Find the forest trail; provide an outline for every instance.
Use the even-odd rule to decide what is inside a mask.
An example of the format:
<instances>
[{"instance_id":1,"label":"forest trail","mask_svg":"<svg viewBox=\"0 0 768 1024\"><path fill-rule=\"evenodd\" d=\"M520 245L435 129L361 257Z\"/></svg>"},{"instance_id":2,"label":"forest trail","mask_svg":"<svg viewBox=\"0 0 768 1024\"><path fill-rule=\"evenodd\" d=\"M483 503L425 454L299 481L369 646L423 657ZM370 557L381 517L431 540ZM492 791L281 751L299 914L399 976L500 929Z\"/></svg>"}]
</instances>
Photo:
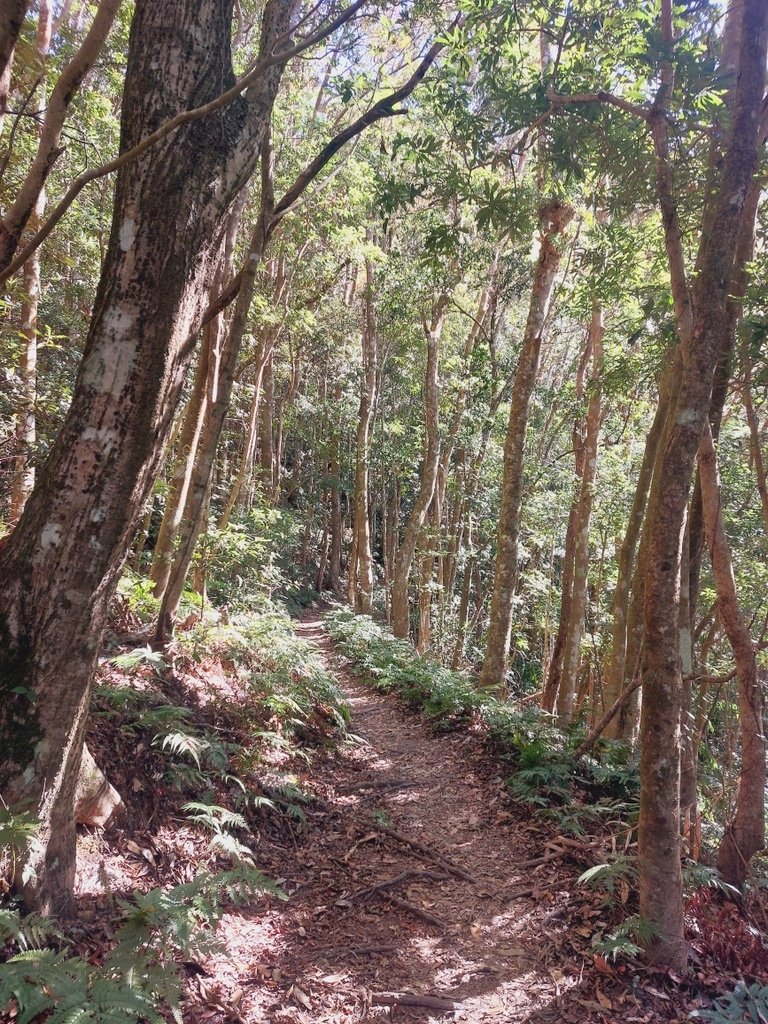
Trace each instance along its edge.
<instances>
[{"instance_id":1,"label":"forest trail","mask_svg":"<svg viewBox=\"0 0 768 1024\"><path fill-rule=\"evenodd\" d=\"M558 892L550 874L541 875L514 866L541 853L530 823L514 821L504 799L502 778L482 778L475 741L468 735L433 736L419 717L405 713L393 698L378 695L340 666L323 625L323 611L309 610L297 625L298 635L314 644L343 686L352 711L351 732L358 739L327 758L317 757L312 768L312 786L320 801L311 814L312 826L275 868L290 899L272 910L256 930L242 932L242 949L228 928L229 949L242 969L252 961L242 1011L246 1021L282 1021L306 1024L335 1024L392 1019L405 1022L447 1020L525 1024L533 1022L612 1019L591 993L579 999L579 963L563 964L567 890ZM560 864L560 887L572 884Z\"/></svg>"}]
</instances>

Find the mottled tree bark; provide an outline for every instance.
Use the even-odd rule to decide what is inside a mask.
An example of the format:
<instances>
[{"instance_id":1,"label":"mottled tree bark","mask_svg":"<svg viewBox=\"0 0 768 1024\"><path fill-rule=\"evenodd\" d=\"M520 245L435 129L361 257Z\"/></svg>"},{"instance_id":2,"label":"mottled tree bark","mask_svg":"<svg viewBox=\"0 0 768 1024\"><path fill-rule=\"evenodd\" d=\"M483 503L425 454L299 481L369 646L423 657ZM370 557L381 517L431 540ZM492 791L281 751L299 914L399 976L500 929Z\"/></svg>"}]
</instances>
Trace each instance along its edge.
<instances>
[{"instance_id":1,"label":"mottled tree bark","mask_svg":"<svg viewBox=\"0 0 768 1024\"><path fill-rule=\"evenodd\" d=\"M717 593L720 616L735 658L739 688L740 727L742 748L739 791L734 819L728 824L718 855L718 868L727 882L741 887L748 876L750 858L765 846L766 745L763 724L763 704L758 673L755 647L738 601L731 557L723 520L721 494L716 454L711 431L705 426L698 453L705 528Z\"/></svg>"},{"instance_id":2,"label":"mottled tree bark","mask_svg":"<svg viewBox=\"0 0 768 1024\"><path fill-rule=\"evenodd\" d=\"M678 631L679 581L684 523L696 453L708 416L713 375L726 314L736 246L744 203L757 161L758 119L764 93L768 10L763 0L745 0L740 9L742 30L739 74L734 85L733 115L719 180L706 198L713 206L702 217L712 227L702 238L690 337L683 340L683 366L678 397L674 407L659 468L659 483L649 508L650 524L649 561L646 581L643 659L643 709L641 723L641 791L639 836L640 914L657 929L645 952L652 961L679 968L687 960L683 937L682 888L679 842L679 777L681 670ZM665 6L666 35L672 38L670 5ZM656 119L665 117L660 109Z\"/></svg>"},{"instance_id":3,"label":"mottled tree bark","mask_svg":"<svg viewBox=\"0 0 768 1024\"><path fill-rule=\"evenodd\" d=\"M74 798L93 671L105 624L107 606L157 468L174 413L190 354L187 340L197 327L228 209L253 170L281 73L277 63L254 83L246 96L213 116L185 126L118 173L109 247L70 411L14 533L0 546L0 635L0 792L9 806L28 800L40 820L40 845L29 857L36 876L23 888L26 900L42 911L68 911L75 866ZM169 0L161 4L137 0L131 35L122 114L121 149L132 147L168 116L214 98L234 80L230 57L231 4L221 0ZM263 46L270 51L289 26L291 0L270 0L265 11Z\"/></svg>"}]
</instances>

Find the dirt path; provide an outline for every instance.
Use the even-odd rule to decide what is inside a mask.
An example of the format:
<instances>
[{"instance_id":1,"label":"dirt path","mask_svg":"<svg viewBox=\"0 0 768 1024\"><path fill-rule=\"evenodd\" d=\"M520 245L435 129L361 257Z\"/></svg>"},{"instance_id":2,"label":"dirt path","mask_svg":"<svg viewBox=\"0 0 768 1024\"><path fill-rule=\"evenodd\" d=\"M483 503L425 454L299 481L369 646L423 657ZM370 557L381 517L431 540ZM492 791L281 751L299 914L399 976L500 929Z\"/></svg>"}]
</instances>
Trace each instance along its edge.
<instances>
[{"instance_id":1,"label":"dirt path","mask_svg":"<svg viewBox=\"0 0 768 1024\"><path fill-rule=\"evenodd\" d=\"M563 899L550 873L541 876L514 866L542 852L525 822L515 822L503 798L502 780L478 775L476 748L468 736L433 737L418 717L405 714L394 700L373 693L337 664L319 612L307 613L296 631L315 644L344 686L352 711L351 731L359 739L312 766L311 782L321 801L311 815L312 825L291 850L265 852L264 869L279 876L291 900L252 920L231 921L226 933L238 968L230 983L241 986L240 1020L313 1024L351 1022L452 1020L501 1024L612 1019L598 1003L592 1016L588 998L577 1000L578 964L562 969L567 932Z\"/></svg>"}]
</instances>

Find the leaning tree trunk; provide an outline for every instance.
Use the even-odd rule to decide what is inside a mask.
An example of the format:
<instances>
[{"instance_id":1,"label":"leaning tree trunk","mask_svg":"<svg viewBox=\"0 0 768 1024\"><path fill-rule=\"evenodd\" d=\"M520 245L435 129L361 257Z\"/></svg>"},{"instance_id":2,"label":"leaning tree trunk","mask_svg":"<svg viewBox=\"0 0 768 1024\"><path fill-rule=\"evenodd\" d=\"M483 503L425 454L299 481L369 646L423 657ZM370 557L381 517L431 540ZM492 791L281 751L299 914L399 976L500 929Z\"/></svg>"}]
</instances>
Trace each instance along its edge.
<instances>
[{"instance_id":1,"label":"leaning tree trunk","mask_svg":"<svg viewBox=\"0 0 768 1024\"><path fill-rule=\"evenodd\" d=\"M189 359L188 338L196 331L227 211L253 170L281 75L277 63L251 84L247 96L209 117L185 126L118 172L111 235L71 409L14 533L0 547L0 637L0 791L7 805L30 804L40 820L39 845L28 857L34 874L23 888L27 902L42 911L70 910L75 863L74 796L93 675L110 598L161 457ZM230 46L232 4L216 0L137 0L131 33L122 115L121 149L135 145L168 116L212 100L233 81ZM265 13L262 52L270 52L289 25L291 0L270 0Z\"/></svg>"},{"instance_id":2,"label":"leaning tree trunk","mask_svg":"<svg viewBox=\"0 0 768 1024\"><path fill-rule=\"evenodd\" d=\"M617 560L617 580L612 601L612 641L603 686L603 702L606 709L611 707L633 680L636 668L627 658L629 633L629 615L633 569L652 480L654 467L667 416L669 400L669 389L665 387L666 379L662 374L660 399L652 424L647 436L627 525ZM621 708L606 726L605 735L615 739L624 739L627 719Z\"/></svg>"},{"instance_id":3,"label":"leaning tree trunk","mask_svg":"<svg viewBox=\"0 0 768 1024\"><path fill-rule=\"evenodd\" d=\"M81 44L61 73L48 99L44 118L39 130L37 151L15 196L0 219L0 271L8 269L18 248L22 235L37 204L54 164L66 150L61 144L62 132L68 111L84 79L90 72L99 56L122 0L101 0L95 12L90 28ZM12 21L16 0L3 0L0 10L0 67L2 62L3 39L6 5L10 4L10 16ZM2 76L0 71L0 120L4 106Z\"/></svg>"},{"instance_id":4,"label":"leaning tree trunk","mask_svg":"<svg viewBox=\"0 0 768 1024\"><path fill-rule=\"evenodd\" d=\"M15 45L22 27L29 4L28 0L3 0L0 10L0 134L2 134L3 120L6 111L11 79L11 70Z\"/></svg>"},{"instance_id":5,"label":"leaning tree trunk","mask_svg":"<svg viewBox=\"0 0 768 1024\"><path fill-rule=\"evenodd\" d=\"M735 816L727 828L718 855L718 868L726 881L733 885L742 886L748 874L750 858L765 846L766 745L763 726L763 704L759 681L755 647L739 604L730 552L723 521L720 485L715 448L710 430L706 427L699 448L699 462L705 529L715 582L721 619L735 658L739 688L740 725L742 742L742 752L739 791Z\"/></svg>"},{"instance_id":6,"label":"leaning tree trunk","mask_svg":"<svg viewBox=\"0 0 768 1024\"><path fill-rule=\"evenodd\" d=\"M704 219L711 227L702 238L690 337L680 336L685 349L679 392L672 414L659 467L659 484L651 498L649 560L646 582L643 659L643 708L641 722L641 788L639 833L640 913L656 930L646 950L650 960L678 969L686 963L683 936L682 889L679 842L679 781L681 672L678 633L678 616L681 546L695 457L708 416L713 375L725 319L744 202L757 161L758 120L764 92L768 12L765 0L745 0L741 6L741 61L735 89L734 111L719 180L708 194ZM671 7L665 9L667 37L672 38ZM665 114L661 108L655 115L655 125L662 124ZM684 296L675 295L676 306Z\"/></svg>"},{"instance_id":7,"label":"leaning tree trunk","mask_svg":"<svg viewBox=\"0 0 768 1024\"><path fill-rule=\"evenodd\" d=\"M509 421L505 446L497 547L497 557L486 649L479 684L485 688L504 684L512 626L512 615L517 573L519 522L522 499L524 446L530 400L536 383L543 335L546 325L555 278L560 264L562 240L575 211L570 207L554 200L542 208L540 214L541 236L539 253L532 290L528 317L513 387Z\"/></svg>"},{"instance_id":8,"label":"leaning tree trunk","mask_svg":"<svg viewBox=\"0 0 768 1024\"><path fill-rule=\"evenodd\" d=\"M40 250L35 250L23 267L23 297L21 305L21 323L22 351L19 369L21 392L17 413L16 434L18 449L14 463L14 471L10 498L9 523L16 524L34 487L35 471L33 459L37 430L37 362L38 314L41 286ZM33 97L42 85L44 94L46 61L50 47L52 28L52 12L49 0L40 0L36 38L36 50L40 68L39 79ZM28 224L29 233L35 234L45 211L46 197L43 186L36 199Z\"/></svg>"},{"instance_id":9,"label":"leaning tree trunk","mask_svg":"<svg viewBox=\"0 0 768 1024\"><path fill-rule=\"evenodd\" d=\"M203 327L201 345L191 394L182 414L181 427L178 434L178 449L174 454L172 469L166 492L165 507L153 553L150 575L154 597L161 600L167 588L176 552L179 531L187 498L192 481L193 470L207 412L212 379L216 378L216 347L218 339L218 317Z\"/></svg>"}]
</instances>

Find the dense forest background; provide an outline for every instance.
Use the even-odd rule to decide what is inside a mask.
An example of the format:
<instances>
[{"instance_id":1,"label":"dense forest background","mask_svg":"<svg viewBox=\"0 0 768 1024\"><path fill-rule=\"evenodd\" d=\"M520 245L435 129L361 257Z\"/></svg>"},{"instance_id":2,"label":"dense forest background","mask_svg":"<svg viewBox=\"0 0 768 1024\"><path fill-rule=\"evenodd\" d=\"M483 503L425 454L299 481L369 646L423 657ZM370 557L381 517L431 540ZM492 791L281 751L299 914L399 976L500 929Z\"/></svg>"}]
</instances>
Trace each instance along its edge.
<instances>
[{"instance_id":1,"label":"dense forest background","mask_svg":"<svg viewBox=\"0 0 768 1024\"><path fill-rule=\"evenodd\" d=\"M763 0L509 2L301 4L288 0L4 1L0 15L0 778L10 886L30 912L68 915L75 879L76 820L86 774L96 781L103 820L132 795L105 784L84 738L103 702L103 656L123 648L121 669L162 674L177 652L239 634L321 599L350 605L330 628L360 671L393 683L445 728L478 728L503 747L514 799L549 812L612 800L623 852L603 866L634 912L615 949L672 972L689 966L685 871L737 899L758 932L766 876L764 699L768 577L765 140L768 10Z\"/></svg>"}]
</instances>

